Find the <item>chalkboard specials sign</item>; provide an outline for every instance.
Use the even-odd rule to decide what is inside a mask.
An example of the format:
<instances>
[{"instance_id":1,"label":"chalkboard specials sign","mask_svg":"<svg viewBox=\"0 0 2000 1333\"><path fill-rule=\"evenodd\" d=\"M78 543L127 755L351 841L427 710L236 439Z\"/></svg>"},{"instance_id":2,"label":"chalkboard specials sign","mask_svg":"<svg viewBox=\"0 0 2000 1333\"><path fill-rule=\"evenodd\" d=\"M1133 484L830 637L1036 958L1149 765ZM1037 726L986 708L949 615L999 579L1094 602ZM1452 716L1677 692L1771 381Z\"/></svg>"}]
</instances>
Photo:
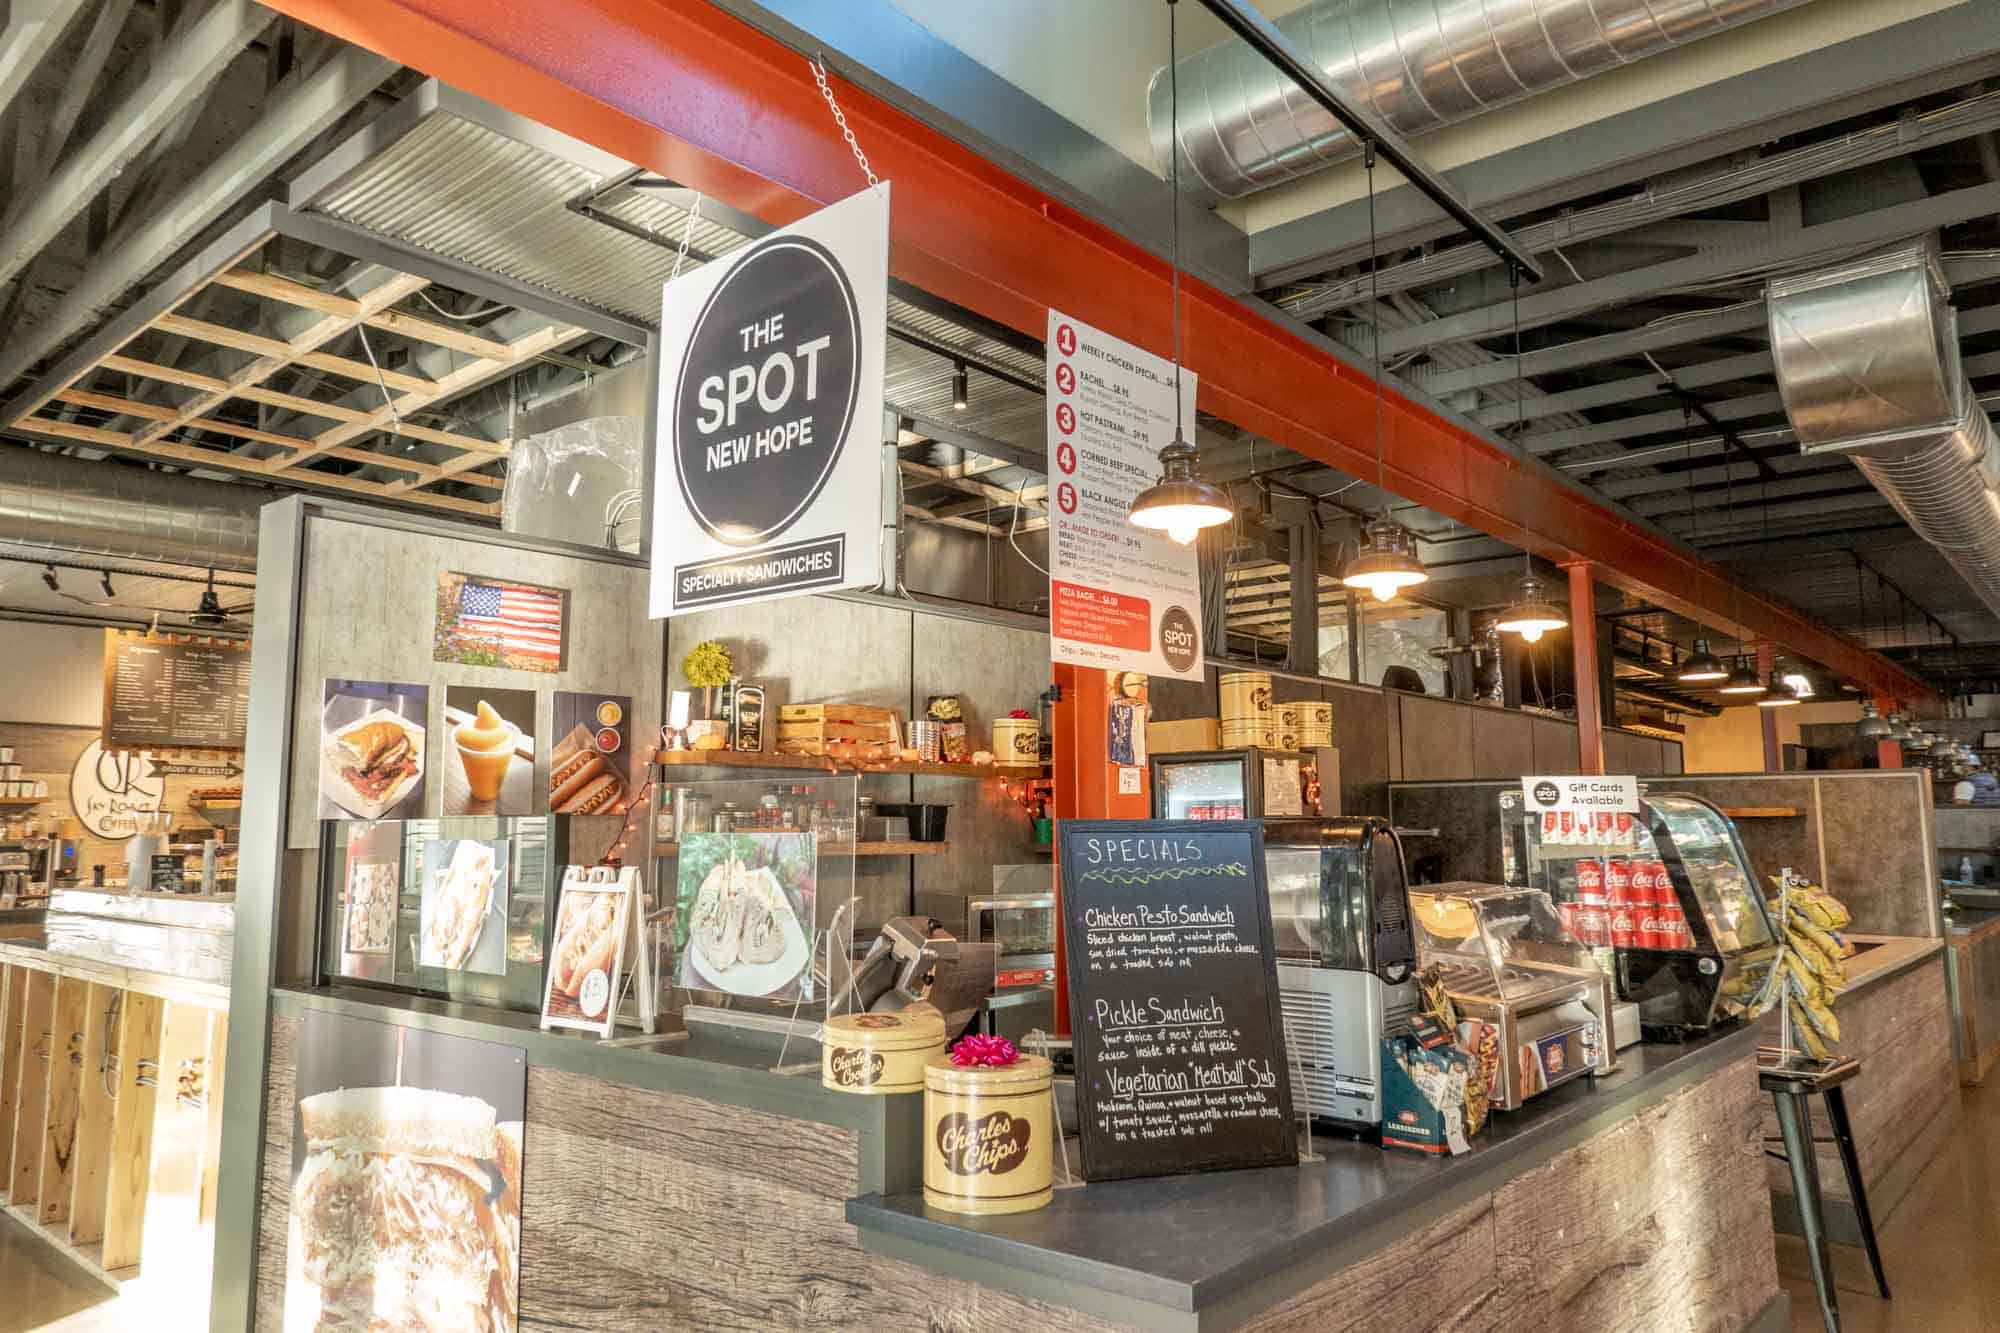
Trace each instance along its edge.
<instances>
[{"instance_id":1,"label":"chalkboard specials sign","mask_svg":"<svg viewBox=\"0 0 2000 1333\"><path fill-rule=\"evenodd\" d=\"M251 657L247 641L106 632L104 652L103 747L108 751L147 749L242 749L245 743L250 687Z\"/></svg>"},{"instance_id":2,"label":"chalkboard specials sign","mask_svg":"<svg viewBox=\"0 0 2000 1333\"><path fill-rule=\"evenodd\" d=\"M1065 822L1061 827L1061 890L1084 1174L1094 1180L1294 1163L1298 1157L1259 824L1232 821Z\"/></svg>"}]
</instances>

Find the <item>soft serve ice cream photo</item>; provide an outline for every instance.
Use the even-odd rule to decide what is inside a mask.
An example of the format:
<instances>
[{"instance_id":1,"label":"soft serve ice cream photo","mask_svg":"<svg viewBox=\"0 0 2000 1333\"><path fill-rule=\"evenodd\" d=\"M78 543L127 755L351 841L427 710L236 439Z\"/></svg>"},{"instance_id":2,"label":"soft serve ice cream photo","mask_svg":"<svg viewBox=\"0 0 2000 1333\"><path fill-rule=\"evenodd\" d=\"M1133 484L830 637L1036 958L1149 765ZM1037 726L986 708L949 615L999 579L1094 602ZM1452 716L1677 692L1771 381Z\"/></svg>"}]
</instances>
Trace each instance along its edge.
<instances>
[{"instance_id":1,"label":"soft serve ice cream photo","mask_svg":"<svg viewBox=\"0 0 2000 1333\"><path fill-rule=\"evenodd\" d=\"M451 686L446 691L444 740L447 759L442 815L529 815L537 812L535 695L532 691Z\"/></svg>"}]
</instances>

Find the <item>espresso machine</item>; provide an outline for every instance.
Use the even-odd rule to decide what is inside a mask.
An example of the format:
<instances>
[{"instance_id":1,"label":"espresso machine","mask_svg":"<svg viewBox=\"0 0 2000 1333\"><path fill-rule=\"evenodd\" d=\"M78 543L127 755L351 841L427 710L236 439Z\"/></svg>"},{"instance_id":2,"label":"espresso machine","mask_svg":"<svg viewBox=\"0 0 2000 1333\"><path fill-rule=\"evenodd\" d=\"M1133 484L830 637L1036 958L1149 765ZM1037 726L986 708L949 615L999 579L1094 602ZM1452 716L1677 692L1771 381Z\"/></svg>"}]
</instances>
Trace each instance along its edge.
<instances>
[{"instance_id":1,"label":"espresso machine","mask_svg":"<svg viewBox=\"0 0 2000 1333\"><path fill-rule=\"evenodd\" d=\"M1402 1023L1417 1006L1416 963L1406 872L1400 843L1388 821L1371 817L1263 820L1266 872L1283 1012L1296 1092L1315 1119L1350 1129L1379 1130L1381 1119L1381 1044L1383 1036Z\"/></svg>"}]
</instances>

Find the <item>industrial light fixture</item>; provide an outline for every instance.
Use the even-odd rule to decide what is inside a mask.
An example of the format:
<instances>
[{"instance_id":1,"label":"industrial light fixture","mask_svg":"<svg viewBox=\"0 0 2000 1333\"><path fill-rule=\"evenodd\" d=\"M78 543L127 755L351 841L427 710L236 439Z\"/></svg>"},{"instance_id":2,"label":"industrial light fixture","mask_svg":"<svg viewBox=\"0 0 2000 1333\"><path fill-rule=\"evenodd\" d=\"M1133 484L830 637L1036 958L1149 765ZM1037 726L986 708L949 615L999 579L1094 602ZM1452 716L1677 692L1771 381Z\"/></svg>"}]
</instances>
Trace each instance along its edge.
<instances>
[{"instance_id":1,"label":"industrial light fixture","mask_svg":"<svg viewBox=\"0 0 2000 1333\"><path fill-rule=\"evenodd\" d=\"M1855 728L1860 739L1879 740L1888 736L1891 729L1888 723L1880 716L1878 708L1873 701L1864 701L1862 705L1862 717Z\"/></svg>"},{"instance_id":2,"label":"industrial light fixture","mask_svg":"<svg viewBox=\"0 0 2000 1333\"><path fill-rule=\"evenodd\" d=\"M1783 678L1792 691L1795 698L1801 701L1815 697L1816 691L1809 676L1799 672L1785 673Z\"/></svg>"},{"instance_id":3,"label":"industrial light fixture","mask_svg":"<svg viewBox=\"0 0 2000 1333\"><path fill-rule=\"evenodd\" d=\"M116 594L108 571L102 571L100 579L101 587L105 597L109 599L114 598Z\"/></svg>"},{"instance_id":4,"label":"industrial light fixture","mask_svg":"<svg viewBox=\"0 0 2000 1333\"><path fill-rule=\"evenodd\" d=\"M1697 684L1726 680L1728 673L1710 650L1708 641L1704 638L1697 638L1694 644L1694 651L1678 671L1676 678L1681 683Z\"/></svg>"},{"instance_id":5,"label":"industrial light fixture","mask_svg":"<svg viewBox=\"0 0 2000 1333\"><path fill-rule=\"evenodd\" d=\"M1921 728L1912 731L1911 737L1904 743L1902 748L1912 752L1920 753L1929 752L1935 746L1937 739L1933 734Z\"/></svg>"},{"instance_id":6,"label":"industrial light fixture","mask_svg":"<svg viewBox=\"0 0 2000 1333\"><path fill-rule=\"evenodd\" d=\"M1174 347L1174 438L1160 453L1161 479L1135 497L1127 519L1137 528L1163 532L1178 544L1186 545L1195 540L1201 530L1226 524L1235 513L1227 492L1198 478L1197 469L1198 450L1186 437L1183 420L1181 307L1180 296L1179 235L1180 226L1179 151L1170 154L1172 166L1171 201L1172 316ZM1169 5L1170 138L1177 143L1178 122L1176 5Z\"/></svg>"},{"instance_id":7,"label":"industrial light fixture","mask_svg":"<svg viewBox=\"0 0 2000 1333\"><path fill-rule=\"evenodd\" d=\"M969 373L966 365L961 362L955 364L952 376L952 408L956 411L966 411L969 406Z\"/></svg>"},{"instance_id":8,"label":"industrial light fixture","mask_svg":"<svg viewBox=\"0 0 2000 1333\"><path fill-rule=\"evenodd\" d=\"M42 581L51 592L60 593L60 587L58 577L54 566L51 564L46 566L42 576Z\"/></svg>"},{"instance_id":9,"label":"industrial light fixture","mask_svg":"<svg viewBox=\"0 0 2000 1333\"><path fill-rule=\"evenodd\" d=\"M1344 586L1369 591L1378 601L1389 602L1404 588L1424 583L1429 577L1421 561L1415 554L1407 531L1385 516L1367 525L1365 543L1346 568L1341 580Z\"/></svg>"},{"instance_id":10,"label":"industrial light fixture","mask_svg":"<svg viewBox=\"0 0 2000 1333\"><path fill-rule=\"evenodd\" d=\"M1770 674L1769 682L1765 691L1757 701L1759 707L1772 708L1795 706L1800 702L1790 683L1774 669Z\"/></svg>"},{"instance_id":11,"label":"industrial light fixture","mask_svg":"<svg viewBox=\"0 0 2000 1333\"><path fill-rule=\"evenodd\" d=\"M1890 729L1887 738L1900 743L1909 740L1912 734L1911 726L1900 712L1892 712L1887 719Z\"/></svg>"},{"instance_id":12,"label":"industrial light fixture","mask_svg":"<svg viewBox=\"0 0 2000 1333\"><path fill-rule=\"evenodd\" d=\"M1719 687L1718 692L1726 695L1749 696L1763 693L1767 687L1746 659L1740 658L1724 683Z\"/></svg>"},{"instance_id":13,"label":"industrial light fixture","mask_svg":"<svg viewBox=\"0 0 2000 1333\"><path fill-rule=\"evenodd\" d=\"M1529 572L1520 580L1514 600L1504 609L1495 626L1503 632L1520 634L1524 640L1531 643L1539 641L1546 632L1565 628L1568 622L1564 613L1543 595L1541 581Z\"/></svg>"},{"instance_id":14,"label":"industrial light fixture","mask_svg":"<svg viewBox=\"0 0 2000 1333\"><path fill-rule=\"evenodd\" d=\"M1364 174L1367 185L1370 232L1370 292L1369 311L1375 404L1375 438L1378 468L1378 487L1383 493L1383 513L1366 527L1366 540L1342 574L1343 586L1370 591L1379 602L1391 601L1401 589L1426 583L1430 577L1418 554L1413 536L1390 517L1386 481L1382 370L1379 343L1379 263L1374 190L1375 147L1372 140L1364 143Z\"/></svg>"}]
</instances>

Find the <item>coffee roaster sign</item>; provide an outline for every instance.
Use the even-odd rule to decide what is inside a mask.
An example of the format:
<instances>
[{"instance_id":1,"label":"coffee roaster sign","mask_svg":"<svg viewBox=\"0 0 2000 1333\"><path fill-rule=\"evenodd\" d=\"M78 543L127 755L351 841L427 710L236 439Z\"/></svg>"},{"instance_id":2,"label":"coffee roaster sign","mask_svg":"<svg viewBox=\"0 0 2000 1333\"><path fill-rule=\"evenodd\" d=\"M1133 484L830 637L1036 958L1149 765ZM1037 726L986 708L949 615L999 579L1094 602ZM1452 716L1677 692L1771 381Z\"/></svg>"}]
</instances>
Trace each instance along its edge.
<instances>
[{"instance_id":1,"label":"coffee roaster sign","mask_svg":"<svg viewBox=\"0 0 2000 1333\"><path fill-rule=\"evenodd\" d=\"M1202 606L1196 548L1132 525L1127 518L1133 500L1159 476L1158 452L1174 439L1176 378L1173 363L1053 309L1049 312L1046 348L1049 552L1052 660L1178 678L1200 678L1204 660L1199 610ZM1184 371L1179 377L1181 419L1190 438L1194 431L1196 375Z\"/></svg>"},{"instance_id":2,"label":"coffee roaster sign","mask_svg":"<svg viewBox=\"0 0 2000 1333\"><path fill-rule=\"evenodd\" d=\"M1531 813L1637 814L1639 810L1638 778L1631 776L1577 775L1536 775L1522 777L1521 784L1526 810Z\"/></svg>"},{"instance_id":3,"label":"coffee roaster sign","mask_svg":"<svg viewBox=\"0 0 2000 1333\"><path fill-rule=\"evenodd\" d=\"M667 285L663 298L650 613L654 618L812 592L875 586L880 582L882 397L885 340L889 187L884 183L822 210Z\"/></svg>"},{"instance_id":4,"label":"coffee roaster sign","mask_svg":"<svg viewBox=\"0 0 2000 1333\"><path fill-rule=\"evenodd\" d=\"M1237 821L1065 821L1061 826L1060 867L1082 1157L1086 1178L1096 1180L1295 1163L1297 1152L1260 824Z\"/></svg>"}]
</instances>

